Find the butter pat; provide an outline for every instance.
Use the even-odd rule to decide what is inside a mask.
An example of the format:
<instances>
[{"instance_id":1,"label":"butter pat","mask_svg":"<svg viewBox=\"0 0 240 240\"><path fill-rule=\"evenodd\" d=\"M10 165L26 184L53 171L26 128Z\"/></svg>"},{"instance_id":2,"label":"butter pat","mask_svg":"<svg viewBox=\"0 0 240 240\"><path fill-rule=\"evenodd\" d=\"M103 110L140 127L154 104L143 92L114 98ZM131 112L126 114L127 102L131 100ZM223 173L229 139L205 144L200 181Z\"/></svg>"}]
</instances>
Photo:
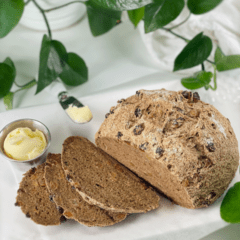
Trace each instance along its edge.
<instances>
[{"instance_id":1,"label":"butter pat","mask_svg":"<svg viewBox=\"0 0 240 240\"><path fill-rule=\"evenodd\" d=\"M47 144L46 139L43 133L39 130L33 131L29 128L17 128L9 133L6 138L4 142L4 150L6 155L11 158L17 160L29 160L35 158L41 154L44 150L45 149Z\"/></svg>"},{"instance_id":2,"label":"butter pat","mask_svg":"<svg viewBox=\"0 0 240 240\"><path fill-rule=\"evenodd\" d=\"M78 123L85 123L90 121L93 117L91 112L88 106L80 107L81 108L71 105L66 109L66 111L67 113L72 120Z\"/></svg>"}]
</instances>

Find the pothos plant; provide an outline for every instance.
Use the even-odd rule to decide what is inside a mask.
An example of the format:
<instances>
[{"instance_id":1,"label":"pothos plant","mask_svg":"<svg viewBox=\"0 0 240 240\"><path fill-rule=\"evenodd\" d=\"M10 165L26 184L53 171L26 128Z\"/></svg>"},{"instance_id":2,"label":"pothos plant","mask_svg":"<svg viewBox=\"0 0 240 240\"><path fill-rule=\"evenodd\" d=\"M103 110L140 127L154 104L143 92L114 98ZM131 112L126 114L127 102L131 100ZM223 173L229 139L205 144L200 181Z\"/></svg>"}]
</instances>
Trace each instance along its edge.
<instances>
[{"instance_id":1,"label":"pothos plant","mask_svg":"<svg viewBox=\"0 0 240 240\"><path fill-rule=\"evenodd\" d=\"M140 20L144 21L145 34L160 29L162 29L186 42L186 45L177 56L174 61L174 67L173 71L177 71L186 69L201 65L202 70L186 78L181 79L181 82L184 87L191 90L202 88L216 90L217 86L216 72L230 70L240 67L240 55L234 55L226 56L218 46L214 55L214 60L208 59L212 51L212 40L201 32L191 39L188 39L176 33L174 29L185 23L188 19L190 15L182 22L170 28L165 27L180 15L186 3L190 14L204 14L212 10L220 4L223 0L181 0L99 0L73 1L51 9L43 9L40 5L39 1L32 0L0 0L0 38L5 37L18 23L22 16L25 7L30 1L38 8L42 15L47 27L47 34L43 35L39 59L38 82L34 79L28 83L22 86L18 85L15 80L16 76L16 70L13 62L8 56L0 65L0 98L3 98L7 109L12 109L14 93L31 87L37 84L36 95L58 78L65 84L69 86L78 86L88 80L88 69L83 59L75 53L68 53L62 42L53 39L47 17L47 13L71 4L86 4L89 26L93 36L99 36L109 31L121 22L121 17L122 11L127 11L129 18L136 28ZM224 220L230 222L240 222L240 183L236 183L228 192L221 205L221 215ZM205 61L212 64L212 71L205 71ZM17 86L18 90L14 92L10 91L13 84Z\"/></svg>"}]
</instances>

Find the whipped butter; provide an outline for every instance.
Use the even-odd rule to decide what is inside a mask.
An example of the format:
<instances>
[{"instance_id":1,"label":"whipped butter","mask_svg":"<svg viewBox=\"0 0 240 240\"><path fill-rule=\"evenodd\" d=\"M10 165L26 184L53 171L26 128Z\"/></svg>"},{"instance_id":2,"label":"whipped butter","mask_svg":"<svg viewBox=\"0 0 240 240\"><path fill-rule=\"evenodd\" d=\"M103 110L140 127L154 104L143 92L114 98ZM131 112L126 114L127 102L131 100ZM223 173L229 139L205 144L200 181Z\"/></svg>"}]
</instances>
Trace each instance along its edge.
<instances>
[{"instance_id":1,"label":"whipped butter","mask_svg":"<svg viewBox=\"0 0 240 240\"><path fill-rule=\"evenodd\" d=\"M67 110L66 111L69 116L74 122L81 123L85 123L90 121L93 117L91 112L88 106L81 107L81 108L71 105L67 108Z\"/></svg>"},{"instance_id":2,"label":"whipped butter","mask_svg":"<svg viewBox=\"0 0 240 240\"><path fill-rule=\"evenodd\" d=\"M4 141L4 151L7 156L13 159L22 161L27 160L29 160L35 158L41 154L43 152L47 145L46 139L43 133L39 130L33 131L29 128L25 127L26 128L18 128L14 130L9 133Z\"/></svg>"}]
</instances>

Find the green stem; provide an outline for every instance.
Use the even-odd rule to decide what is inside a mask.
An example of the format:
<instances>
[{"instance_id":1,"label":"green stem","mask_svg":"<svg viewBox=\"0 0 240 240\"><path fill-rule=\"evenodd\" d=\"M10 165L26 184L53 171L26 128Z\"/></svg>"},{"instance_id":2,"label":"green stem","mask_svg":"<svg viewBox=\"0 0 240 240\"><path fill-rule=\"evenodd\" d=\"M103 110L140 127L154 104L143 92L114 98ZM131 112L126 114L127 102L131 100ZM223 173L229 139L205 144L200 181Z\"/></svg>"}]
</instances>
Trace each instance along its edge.
<instances>
[{"instance_id":1,"label":"green stem","mask_svg":"<svg viewBox=\"0 0 240 240\"><path fill-rule=\"evenodd\" d=\"M50 38L51 40L52 38L52 36L50 27L47 19L45 14L45 10L40 7L38 3L34 0L32 0L35 5L39 10L42 14L48 30L48 34Z\"/></svg>"},{"instance_id":2,"label":"green stem","mask_svg":"<svg viewBox=\"0 0 240 240\"><path fill-rule=\"evenodd\" d=\"M84 1L73 1L68 3L67 3L56 7L44 10L44 12L48 12L56 10L67 6L74 3L84 3Z\"/></svg>"},{"instance_id":3,"label":"green stem","mask_svg":"<svg viewBox=\"0 0 240 240\"><path fill-rule=\"evenodd\" d=\"M191 16L191 12L189 12L189 14L187 18L178 24L168 29L170 29L171 30L176 28L180 26L186 22L190 17Z\"/></svg>"},{"instance_id":4,"label":"green stem","mask_svg":"<svg viewBox=\"0 0 240 240\"><path fill-rule=\"evenodd\" d=\"M18 82L14 81L14 83L16 86L22 88L20 87L24 87L22 86L16 83Z\"/></svg>"},{"instance_id":5,"label":"green stem","mask_svg":"<svg viewBox=\"0 0 240 240\"><path fill-rule=\"evenodd\" d=\"M28 0L25 2L25 6L31 1L33 0Z\"/></svg>"},{"instance_id":6,"label":"green stem","mask_svg":"<svg viewBox=\"0 0 240 240\"><path fill-rule=\"evenodd\" d=\"M182 36L177 34L177 33L174 32L170 29L162 27L163 30L167 31L176 36L179 38L183 39L184 41L188 43L190 40L189 40Z\"/></svg>"},{"instance_id":7,"label":"green stem","mask_svg":"<svg viewBox=\"0 0 240 240\"><path fill-rule=\"evenodd\" d=\"M209 88L213 90L214 92L217 88L217 83L216 74L216 70L217 70L215 65L213 63L214 73L213 77L214 83L214 87L213 87L209 84L204 86L207 91Z\"/></svg>"},{"instance_id":8,"label":"green stem","mask_svg":"<svg viewBox=\"0 0 240 240\"><path fill-rule=\"evenodd\" d=\"M212 61L208 60L205 60L208 62L214 65L216 65L216 63Z\"/></svg>"},{"instance_id":9,"label":"green stem","mask_svg":"<svg viewBox=\"0 0 240 240\"><path fill-rule=\"evenodd\" d=\"M14 92L14 93L18 92L22 90L31 88L32 87L37 84L37 81L34 79L32 80L26 84L21 86L16 84L16 81L15 84L20 87L22 87Z\"/></svg>"},{"instance_id":10,"label":"green stem","mask_svg":"<svg viewBox=\"0 0 240 240\"><path fill-rule=\"evenodd\" d=\"M205 67L203 62L201 65L202 67L202 71L205 71Z\"/></svg>"},{"instance_id":11,"label":"green stem","mask_svg":"<svg viewBox=\"0 0 240 240\"><path fill-rule=\"evenodd\" d=\"M216 75L216 67L214 64L213 68L214 66L214 74L213 78L214 82L214 86L213 88L210 84L209 86L214 92L217 88L217 84Z\"/></svg>"}]
</instances>

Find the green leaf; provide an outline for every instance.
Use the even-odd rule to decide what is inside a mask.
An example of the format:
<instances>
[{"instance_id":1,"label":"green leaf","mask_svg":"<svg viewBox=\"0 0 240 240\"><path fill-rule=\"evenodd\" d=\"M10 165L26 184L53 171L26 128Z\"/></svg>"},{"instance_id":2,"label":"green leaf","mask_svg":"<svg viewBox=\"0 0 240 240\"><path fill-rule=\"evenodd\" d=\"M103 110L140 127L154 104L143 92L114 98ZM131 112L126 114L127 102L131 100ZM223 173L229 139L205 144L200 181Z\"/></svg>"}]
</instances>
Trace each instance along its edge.
<instances>
[{"instance_id":1,"label":"green leaf","mask_svg":"<svg viewBox=\"0 0 240 240\"><path fill-rule=\"evenodd\" d=\"M11 110L13 107L13 99L14 93L13 92L9 92L6 96L5 94L3 101L4 99L4 103L6 110Z\"/></svg>"},{"instance_id":2,"label":"green leaf","mask_svg":"<svg viewBox=\"0 0 240 240\"><path fill-rule=\"evenodd\" d=\"M218 71L225 71L234 69L239 68L240 68L240 55L232 55L226 56L222 53L220 48L218 47L216 50L215 54L215 58L216 66Z\"/></svg>"},{"instance_id":3,"label":"green leaf","mask_svg":"<svg viewBox=\"0 0 240 240\"><path fill-rule=\"evenodd\" d=\"M0 99L2 98L9 93L10 90L14 81L14 70L8 65L4 63L0 63L0 95Z\"/></svg>"},{"instance_id":4,"label":"green leaf","mask_svg":"<svg viewBox=\"0 0 240 240\"><path fill-rule=\"evenodd\" d=\"M212 42L210 38L206 36L204 36L202 32L201 32L192 39L185 47L177 57L175 60L174 65L174 69L173 71L190 68L198 65L202 63L207 59L210 54L212 50Z\"/></svg>"},{"instance_id":5,"label":"green leaf","mask_svg":"<svg viewBox=\"0 0 240 240\"><path fill-rule=\"evenodd\" d=\"M181 82L184 87L188 89L197 89L203 87L207 85L211 82L211 78L213 77L213 74L210 72L201 71L196 73L193 76L186 78L181 79Z\"/></svg>"},{"instance_id":6,"label":"green leaf","mask_svg":"<svg viewBox=\"0 0 240 240\"><path fill-rule=\"evenodd\" d=\"M153 0L130 0L132 1L126 0L90 0L93 2L104 8L106 8L119 11L123 11L135 9L140 8L144 6L153 2Z\"/></svg>"},{"instance_id":7,"label":"green leaf","mask_svg":"<svg viewBox=\"0 0 240 240\"><path fill-rule=\"evenodd\" d=\"M166 25L172 21L177 18L177 17L181 12L184 7L184 0L155 0L154 3L150 4L145 7L144 19L145 31L147 33L154 31Z\"/></svg>"},{"instance_id":8,"label":"green leaf","mask_svg":"<svg viewBox=\"0 0 240 240\"><path fill-rule=\"evenodd\" d=\"M88 69L83 59L76 54L74 53L68 53L67 57L68 55L67 61L63 69L63 71L59 76L63 82L67 85L72 86L77 86L87 81L88 79Z\"/></svg>"},{"instance_id":9,"label":"green leaf","mask_svg":"<svg viewBox=\"0 0 240 240\"><path fill-rule=\"evenodd\" d=\"M62 43L55 40L51 40L45 35L43 38L40 54L40 62L38 82L36 94L43 90L43 89L49 85L55 80L60 77L65 84L72 86L76 86L81 84L86 81L87 81L88 77L88 70L84 61L84 60L74 53L67 53L66 49Z\"/></svg>"},{"instance_id":10,"label":"green leaf","mask_svg":"<svg viewBox=\"0 0 240 240\"><path fill-rule=\"evenodd\" d=\"M67 61L67 51L64 45L59 41L55 40L51 40L51 44L52 52L58 53L57 54L60 59L60 63L59 68L61 64L61 67L65 66L64 65L64 61ZM57 71L60 72L60 71L61 70ZM59 62L58 63L59 65Z\"/></svg>"},{"instance_id":11,"label":"green leaf","mask_svg":"<svg viewBox=\"0 0 240 240\"><path fill-rule=\"evenodd\" d=\"M103 8L90 1L89 1L85 3L87 7L87 11L88 19L91 31L93 35L94 36L98 36L103 34L107 32L111 29L116 26L118 20L119 21L121 18L121 12Z\"/></svg>"},{"instance_id":12,"label":"green leaf","mask_svg":"<svg viewBox=\"0 0 240 240\"><path fill-rule=\"evenodd\" d=\"M216 66L218 71L225 71L233 69L240 68L240 55L232 55L226 56L222 51L219 46L218 46L215 52L215 60Z\"/></svg>"},{"instance_id":13,"label":"green leaf","mask_svg":"<svg viewBox=\"0 0 240 240\"><path fill-rule=\"evenodd\" d=\"M216 63L225 57L225 56L219 46L218 46L215 52L215 56L214 57L215 63Z\"/></svg>"},{"instance_id":14,"label":"green leaf","mask_svg":"<svg viewBox=\"0 0 240 240\"><path fill-rule=\"evenodd\" d=\"M66 49L65 48L60 42L56 41L51 41L49 37L46 35L44 35L42 42L40 53L40 61L39 68L38 83L37 87L36 94L40 92L46 87L51 84L54 80L56 80L59 75L62 71L64 61L67 55Z\"/></svg>"},{"instance_id":15,"label":"green leaf","mask_svg":"<svg viewBox=\"0 0 240 240\"><path fill-rule=\"evenodd\" d=\"M220 4L223 0L188 0L187 5L191 13L196 14L203 14L213 9Z\"/></svg>"},{"instance_id":16,"label":"green leaf","mask_svg":"<svg viewBox=\"0 0 240 240\"><path fill-rule=\"evenodd\" d=\"M240 182L236 182L234 186L229 189L222 202L220 209L220 213L223 220L230 223L240 223Z\"/></svg>"},{"instance_id":17,"label":"green leaf","mask_svg":"<svg viewBox=\"0 0 240 240\"><path fill-rule=\"evenodd\" d=\"M229 55L231 56L226 56L221 59L221 60L216 63L217 69L219 71L225 71L233 69L240 68L240 55Z\"/></svg>"},{"instance_id":18,"label":"green leaf","mask_svg":"<svg viewBox=\"0 0 240 240\"><path fill-rule=\"evenodd\" d=\"M14 64L12 60L8 57L4 60L3 64L4 63L8 65L13 69L14 75L14 80L16 76L16 69Z\"/></svg>"},{"instance_id":19,"label":"green leaf","mask_svg":"<svg viewBox=\"0 0 240 240\"><path fill-rule=\"evenodd\" d=\"M145 8L143 6L142 8L131 10L128 11L128 14L129 18L135 27L137 27L138 23L143 19L144 15Z\"/></svg>"},{"instance_id":20,"label":"green leaf","mask_svg":"<svg viewBox=\"0 0 240 240\"><path fill-rule=\"evenodd\" d=\"M24 1L22 0L1 0L0 3L0 38L2 38L6 36L18 23L22 15L24 8Z\"/></svg>"}]
</instances>

